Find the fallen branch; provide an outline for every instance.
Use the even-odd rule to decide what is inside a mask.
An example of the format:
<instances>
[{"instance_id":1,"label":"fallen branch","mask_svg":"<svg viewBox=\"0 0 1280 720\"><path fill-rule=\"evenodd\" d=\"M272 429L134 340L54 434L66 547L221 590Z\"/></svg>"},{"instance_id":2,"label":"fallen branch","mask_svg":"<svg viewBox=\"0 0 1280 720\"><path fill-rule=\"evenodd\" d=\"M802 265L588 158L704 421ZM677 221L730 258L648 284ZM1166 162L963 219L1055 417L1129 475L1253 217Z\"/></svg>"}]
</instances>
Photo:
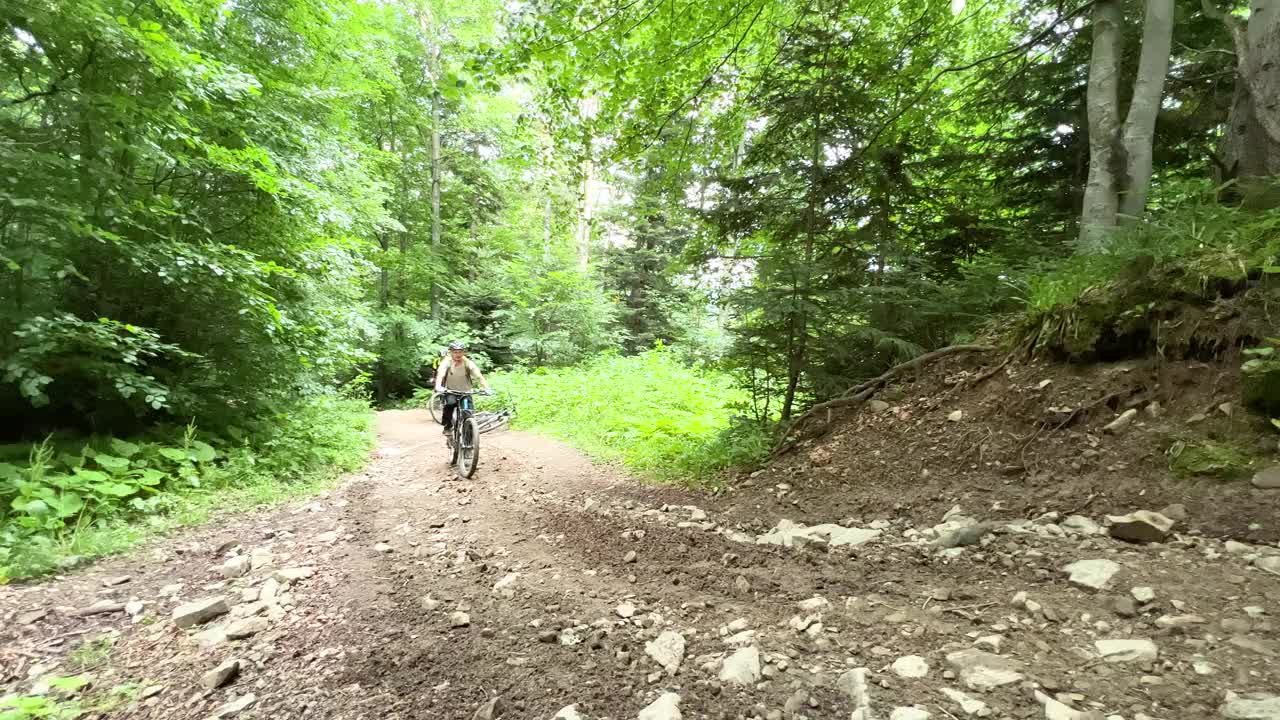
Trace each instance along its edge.
<instances>
[{"instance_id":1,"label":"fallen branch","mask_svg":"<svg viewBox=\"0 0 1280 720\"><path fill-rule=\"evenodd\" d=\"M995 351L995 347L987 345L953 345L924 354L891 368L880 376L849 389L838 398L815 405L799 416L787 426L771 456L777 456L792 448L796 443L805 438L789 439L793 432L804 423L821 413L843 407L857 405L871 398L877 390L899 375L932 362L942 357L957 354ZM814 431L807 432L805 437L815 436L825 429L829 422L825 422Z\"/></svg>"}]
</instances>

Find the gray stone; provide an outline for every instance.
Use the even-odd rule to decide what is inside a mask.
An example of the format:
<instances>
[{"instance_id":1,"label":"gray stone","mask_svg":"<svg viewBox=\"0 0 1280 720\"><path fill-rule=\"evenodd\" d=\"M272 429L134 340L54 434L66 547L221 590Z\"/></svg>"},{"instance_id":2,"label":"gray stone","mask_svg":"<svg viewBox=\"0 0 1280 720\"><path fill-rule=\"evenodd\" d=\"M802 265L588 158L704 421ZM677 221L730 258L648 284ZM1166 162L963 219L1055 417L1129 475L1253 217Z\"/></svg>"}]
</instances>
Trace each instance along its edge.
<instances>
[{"instance_id":1,"label":"gray stone","mask_svg":"<svg viewBox=\"0 0 1280 720\"><path fill-rule=\"evenodd\" d=\"M221 570L223 576L229 579L239 578L249 573L251 568L251 559L247 556L239 555L229 559L223 563Z\"/></svg>"},{"instance_id":2,"label":"gray stone","mask_svg":"<svg viewBox=\"0 0 1280 720\"><path fill-rule=\"evenodd\" d=\"M565 707L561 709L553 716L551 720L584 720L584 719L577 710L577 705L573 704Z\"/></svg>"},{"instance_id":3,"label":"gray stone","mask_svg":"<svg viewBox=\"0 0 1280 720\"><path fill-rule=\"evenodd\" d=\"M456 611L450 614L449 619L451 628L462 628L470 626L470 617L466 612Z\"/></svg>"},{"instance_id":4,"label":"gray stone","mask_svg":"<svg viewBox=\"0 0 1280 720\"><path fill-rule=\"evenodd\" d=\"M288 568L277 571L274 575L275 580L282 585L287 586L291 585L296 582L313 577L317 571L312 567L296 567L294 568Z\"/></svg>"},{"instance_id":5,"label":"gray stone","mask_svg":"<svg viewBox=\"0 0 1280 720\"><path fill-rule=\"evenodd\" d=\"M881 400L871 399L873 400L868 401L867 406L870 411L874 413L880 413L886 411L890 408L890 404Z\"/></svg>"},{"instance_id":6,"label":"gray stone","mask_svg":"<svg viewBox=\"0 0 1280 720\"><path fill-rule=\"evenodd\" d=\"M869 698L868 683L869 669L864 667L849 670L842 674L837 681L837 689L849 698L855 707L864 707L869 706Z\"/></svg>"},{"instance_id":7,"label":"gray stone","mask_svg":"<svg viewBox=\"0 0 1280 720\"><path fill-rule=\"evenodd\" d=\"M1262 489L1280 489L1280 465L1275 465L1264 469L1255 474L1251 482L1254 487Z\"/></svg>"},{"instance_id":8,"label":"gray stone","mask_svg":"<svg viewBox=\"0 0 1280 720\"><path fill-rule=\"evenodd\" d=\"M1152 588L1145 586L1135 587L1131 589L1131 596L1138 602L1144 604L1151 603L1155 598L1155 593Z\"/></svg>"},{"instance_id":9,"label":"gray stone","mask_svg":"<svg viewBox=\"0 0 1280 720\"><path fill-rule=\"evenodd\" d=\"M649 705L640 711L637 720L682 720L682 715L679 706L681 698L677 693L666 692Z\"/></svg>"},{"instance_id":10,"label":"gray stone","mask_svg":"<svg viewBox=\"0 0 1280 720\"><path fill-rule=\"evenodd\" d=\"M1256 559L1253 564L1262 571L1275 575L1280 575L1280 556L1264 556Z\"/></svg>"},{"instance_id":11,"label":"gray stone","mask_svg":"<svg viewBox=\"0 0 1280 720\"><path fill-rule=\"evenodd\" d=\"M75 615L82 617L86 617L104 614L111 614L125 611L126 606L124 603L103 599L90 606L75 611Z\"/></svg>"},{"instance_id":12,"label":"gray stone","mask_svg":"<svg viewBox=\"0 0 1280 720\"><path fill-rule=\"evenodd\" d=\"M672 675L676 673L683 661L686 644L684 636L677 632L668 630L663 632L654 640L645 644L645 653Z\"/></svg>"},{"instance_id":13,"label":"gray stone","mask_svg":"<svg viewBox=\"0 0 1280 720\"><path fill-rule=\"evenodd\" d=\"M893 710L890 715L890 720L927 720L931 717L930 713L922 708L913 706L911 707L898 707Z\"/></svg>"},{"instance_id":14,"label":"gray stone","mask_svg":"<svg viewBox=\"0 0 1280 720\"><path fill-rule=\"evenodd\" d=\"M959 528L948 532L940 536L936 543L940 547L947 549L977 545L983 538L992 531L992 525L987 523L981 523L973 526Z\"/></svg>"},{"instance_id":15,"label":"gray stone","mask_svg":"<svg viewBox=\"0 0 1280 720\"><path fill-rule=\"evenodd\" d=\"M1176 503L1167 506L1159 511L1160 514L1176 522L1182 522L1186 520L1188 516L1187 508L1182 504Z\"/></svg>"},{"instance_id":16,"label":"gray stone","mask_svg":"<svg viewBox=\"0 0 1280 720\"><path fill-rule=\"evenodd\" d=\"M1110 535L1115 538L1129 542L1142 543L1162 542L1167 538L1174 525L1174 521L1158 513L1144 510L1139 510L1126 515L1107 517L1111 524Z\"/></svg>"},{"instance_id":17,"label":"gray stone","mask_svg":"<svg viewBox=\"0 0 1280 720\"><path fill-rule=\"evenodd\" d=\"M1064 567L1063 571L1068 573L1070 582L1078 586L1096 590L1104 589L1113 577L1121 568L1119 564L1111 560L1105 559L1091 559L1078 561Z\"/></svg>"},{"instance_id":18,"label":"gray stone","mask_svg":"<svg viewBox=\"0 0 1280 720\"><path fill-rule=\"evenodd\" d=\"M1159 652L1155 643L1148 639L1137 638L1139 639L1112 639L1095 641L1095 648L1105 662L1152 662L1158 659Z\"/></svg>"},{"instance_id":19,"label":"gray stone","mask_svg":"<svg viewBox=\"0 0 1280 720\"><path fill-rule=\"evenodd\" d=\"M1103 428L1104 432L1113 434L1121 432L1129 426L1136 417L1138 413L1138 409L1128 409Z\"/></svg>"},{"instance_id":20,"label":"gray stone","mask_svg":"<svg viewBox=\"0 0 1280 720\"><path fill-rule=\"evenodd\" d=\"M257 701L256 694L250 693L242 697L224 704L215 710L209 720L222 720L233 716L249 708Z\"/></svg>"},{"instance_id":21,"label":"gray stone","mask_svg":"<svg viewBox=\"0 0 1280 720\"><path fill-rule=\"evenodd\" d=\"M190 628L209 621L228 612L229 608L225 598L220 596L207 598L178 606L173 612L173 621L179 628Z\"/></svg>"},{"instance_id":22,"label":"gray stone","mask_svg":"<svg viewBox=\"0 0 1280 720\"><path fill-rule=\"evenodd\" d=\"M501 701L501 697L494 697L480 705L472 716L472 720L495 720L503 714L506 708Z\"/></svg>"},{"instance_id":23,"label":"gray stone","mask_svg":"<svg viewBox=\"0 0 1280 720\"><path fill-rule=\"evenodd\" d=\"M723 682L741 685L752 685L760 680L761 674L760 654L758 649L753 646L738 649L724 661L719 674L719 679Z\"/></svg>"},{"instance_id":24,"label":"gray stone","mask_svg":"<svg viewBox=\"0 0 1280 720\"><path fill-rule=\"evenodd\" d=\"M1138 616L1138 607L1136 602L1132 597L1121 596L1113 599L1111 603L1111 607L1115 614L1122 617L1130 618Z\"/></svg>"},{"instance_id":25,"label":"gray stone","mask_svg":"<svg viewBox=\"0 0 1280 720\"><path fill-rule=\"evenodd\" d=\"M1280 696L1261 693L1253 693L1229 698L1221 709L1221 714L1228 720L1280 720Z\"/></svg>"},{"instance_id":26,"label":"gray stone","mask_svg":"<svg viewBox=\"0 0 1280 720\"><path fill-rule=\"evenodd\" d=\"M241 669L241 660L232 658L226 661L203 675L201 682L202 686L210 690L219 688L229 683L237 677Z\"/></svg>"},{"instance_id":27,"label":"gray stone","mask_svg":"<svg viewBox=\"0 0 1280 720\"><path fill-rule=\"evenodd\" d=\"M1097 535L1103 533L1103 529L1095 522L1090 518L1080 515L1071 515L1064 520L1061 524L1063 528L1076 533L1087 535Z\"/></svg>"},{"instance_id":28,"label":"gray stone","mask_svg":"<svg viewBox=\"0 0 1280 720\"><path fill-rule=\"evenodd\" d=\"M947 688L941 688L939 691L955 704L959 706L962 712L969 716L987 717L990 713L990 710L986 703L972 697L958 690Z\"/></svg>"},{"instance_id":29,"label":"gray stone","mask_svg":"<svg viewBox=\"0 0 1280 720\"><path fill-rule=\"evenodd\" d=\"M891 670L900 677L909 679L922 678L927 676L929 672L929 666L926 660L920 656L912 655L908 655L897 659L891 666Z\"/></svg>"},{"instance_id":30,"label":"gray stone","mask_svg":"<svg viewBox=\"0 0 1280 720\"><path fill-rule=\"evenodd\" d=\"M233 622L226 628L225 632L228 639L233 640L245 639L264 631L269 628L269 622L266 618L258 617L251 617Z\"/></svg>"},{"instance_id":31,"label":"gray stone","mask_svg":"<svg viewBox=\"0 0 1280 720\"><path fill-rule=\"evenodd\" d=\"M1012 659L975 649L968 649L951 653L946 656L947 663L955 669L961 682L970 689L984 691L1019 682L1024 678L1021 672L1021 664Z\"/></svg>"}]
</instances>

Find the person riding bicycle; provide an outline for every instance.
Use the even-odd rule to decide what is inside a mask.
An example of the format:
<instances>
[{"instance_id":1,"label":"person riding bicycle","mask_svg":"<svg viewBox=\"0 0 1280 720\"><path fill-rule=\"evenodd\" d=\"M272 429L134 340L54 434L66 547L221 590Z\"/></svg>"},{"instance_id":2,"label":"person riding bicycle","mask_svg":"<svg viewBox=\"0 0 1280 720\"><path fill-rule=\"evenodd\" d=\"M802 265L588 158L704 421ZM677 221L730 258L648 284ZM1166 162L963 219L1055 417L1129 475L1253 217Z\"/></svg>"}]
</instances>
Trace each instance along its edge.
<instances>
[{"instance_id":1,"label":"person riding bicycle","mask_svg":"<svg viewBox=\"0 0 1280 720\"><path fill-rule=\"evenodd\" d=\"M443 396L443 411L442 416L443 434L448 435L451 430L459 399L457 395L450 394L446 391L461 392L472 392L477 381L486 393L492 392L486 380L477 365L466 356L467 346L464 342L456 341L449 345L449 357L442 361L436 375L436 392Z\"/></svg>"}]
</instances>

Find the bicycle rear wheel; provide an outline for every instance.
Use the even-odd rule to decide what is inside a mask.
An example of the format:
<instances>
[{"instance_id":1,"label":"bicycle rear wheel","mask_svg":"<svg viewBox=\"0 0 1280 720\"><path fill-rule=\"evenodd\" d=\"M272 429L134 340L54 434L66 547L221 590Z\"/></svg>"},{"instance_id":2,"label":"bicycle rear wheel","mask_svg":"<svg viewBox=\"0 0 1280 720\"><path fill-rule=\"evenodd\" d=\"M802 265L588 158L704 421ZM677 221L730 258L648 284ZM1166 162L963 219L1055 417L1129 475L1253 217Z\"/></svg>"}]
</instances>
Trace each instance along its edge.
<instances>
[{"instance_id":1,"label":"bicycle rear wheel","mask_svg":"<svg viewBox=\"0 0 1280 720\"><path fill-rule=\"evenodd\" d=\"M472 477L478 466L480 432L472 416L461 420L461 431L459 435L459 446L456 450L456 471L459 477L466 478Z\"/></svg>"}]
</instances>

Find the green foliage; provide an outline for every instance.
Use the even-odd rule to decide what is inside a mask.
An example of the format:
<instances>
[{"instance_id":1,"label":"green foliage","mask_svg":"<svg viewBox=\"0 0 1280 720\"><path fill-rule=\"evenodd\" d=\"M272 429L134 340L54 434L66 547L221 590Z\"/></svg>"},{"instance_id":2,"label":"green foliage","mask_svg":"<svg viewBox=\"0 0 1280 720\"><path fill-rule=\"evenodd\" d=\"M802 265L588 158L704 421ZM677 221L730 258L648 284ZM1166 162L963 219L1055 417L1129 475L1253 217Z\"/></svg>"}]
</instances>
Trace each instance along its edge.
<instances>
[{"instance_id":1,"label":"green foliage","mask_svg":"<svg viewBox=\"0 0 1280 720\"><path fill-rule=\"evenodd\" d=\"M74 720L84 713L80 703L73 701L67 701L40 695L13 695L0 696L0 720ZM84 686L88 681L78 677L54 678L49 685L53 688L64 691L74 691Z\"/></svg>"},{"instance_id":2,"label":"green foliage","mask_svg":"<svg viewBox=\"0 0 1280 720\"><path fill-rule=\"evenodd\" d=\"M1273 417L1280 416L1280 354L1276 353L1280 346L1280 339L1267 338L1265 345L1248 349L1243 352L1248 359L1241 366L1241 382L1242 398L1245 405L1250 408Z\"/></svg>"},{"instance_id":3,"label":"green foliage","mask_svg":"<svg viewBox=\"0 0 1280 720\"><path fill-rule=\"evenodd\" d=\"M1276 290L1270 278L1280 266L1280 210L1257 211L1217 204L1212 189L1201 183L1181 189L1182 202L1171 204L1149 222L1130 226L1119 232L1105 253L1075 254L1009 272L1025 306L1014 340L1031 342L1033 347L1085 358L1126 356L1158 349L1168 355L1216 353L1244 342L1261 340L1266 331L1264 306Z\"/></svg>"},{"instance_id":4,"label":"green foliage","mask_svg":"<svg viewBox=\"0 0 1280 720\"><path fill-rule=\"evenodd\" d=\"M675 351L660 348L631 357L602 356L575 367L504 373L494 378L493 383L512 398L519 409L516 422L520 426L552 433L599 457L621 460L627 467L660 480L692 484L714 480L715 473L730 466L755 462L769 450L769 439L765 428L735 416L735 411L746 398L724 374L683 364Z\"/></svg>"},{"instance_id":5,"label":"green foliage","mask_svg":"<svg viewBox=\"0 0 1280 720\"><path fill-rule=\"evenodd\" d=\"M1180 477L1209 477L1223 479L1234 479L1247 476L1252 472L1253 458L1246 452L1230 444L1205 439L1189 443L1181 441L1175 443L1169 451L1171 469Z\"/></svg>"},{"instance_id":6,"label":"green foliage","mask_svg":"<svg viewBox=\"0 0 1280 720\"><path fill-rule=\"evenodd\" d=\"M148 438L91 440L88 444L49 440L31 448L29 456L6 457L9 462L0 462L0 582L42 574L65 563L122 550L147 529L158 530L176 523L201 520L209 507L231 507L277 501L308 490L339 473L361 467L373 442L367 402L319 399L255 419L243 427L229 428L226 436L210 436L201 440L194 427L171 431L163 441Z\"/></svg>"},{"instance_id":7,"label":"green foliage","mask_svg":"<svg viewBox=\"0 0 1280 720\"><path fill-rule=\"evenodd\" d=\"M104 635L85 641L68 656L68 660L81 672L95 668L106 663L109 659L114 649L115 639L109 635Z\"/></svg>"}]
</instances>

